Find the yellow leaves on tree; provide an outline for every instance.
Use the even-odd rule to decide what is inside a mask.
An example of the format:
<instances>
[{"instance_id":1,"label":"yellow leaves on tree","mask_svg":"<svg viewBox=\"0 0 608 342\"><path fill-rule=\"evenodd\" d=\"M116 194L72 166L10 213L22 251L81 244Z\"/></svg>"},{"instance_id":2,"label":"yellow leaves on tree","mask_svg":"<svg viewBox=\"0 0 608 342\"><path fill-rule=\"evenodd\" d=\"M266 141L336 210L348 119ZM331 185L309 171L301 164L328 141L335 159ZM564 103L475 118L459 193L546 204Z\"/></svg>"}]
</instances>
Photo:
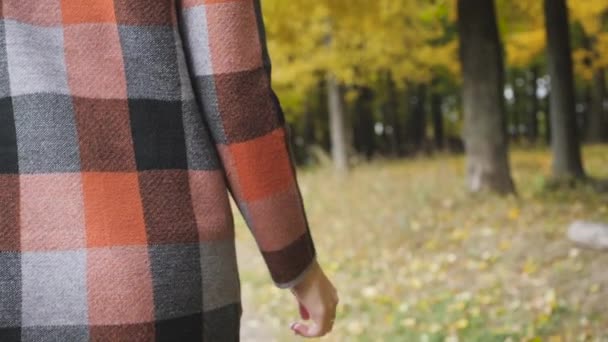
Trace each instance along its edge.
<instances>
[{"instance_id":1,"label":"yellow leaves on tree","mask_svg":"<svg viewBox=\"0 0 608 342\"><path fill-rule=\"evenodd\" d=\"M577 73L587 80L592 78L594 71L608 67L608 32L606 32L608 9L608 1L569 1L571 19L577 23L582 27L587 43L580 48L574 51L575 68Z\"/></svg>"},{"instance_id":2,"label":"yellow leaves on tree","mask_svg":"<svg viewBox=\"0 0 608 342\"><path fill-rule=\"evenodd\" d=\"M263 4L269 47L274 67L273 81L286 105L299 112L309 90L317 86L327 72L331 72L342 83L348 85L373 85L381 74L389 69L398 87L403 87L406 81L417 83L427 83L438 73L458 81L459 70L457 33L455 29L456 14L455 7L456 0L374 0L342 0L320 1L298 0L263 0ZM544 57L546 42L542 1L514 0L496 0L499 24L505 51L506 65L523 68L540 63ZM576 75L589 80L594 71L608 66L608 36L607 27L608 0L586 1L569 0L570 18L574 28L579 24L589 42L587 47L580 43L580 38L574 35L575 47L582 46L573 51Z\"/></svg>"},{"instance_id":3,"label":"yellow leaves on tree","mask_svg":"<svg viewBox=\"0 0 608 342\"><path fill-rule=\"evenodd\" d=\"M546 41L542 1L522 1L498 0L498 14L505 47L507 64L516 67L524 67L533 63L537 58L543 54L546 46Z\"/></svg>"},{"instance_id":4,"label":"yellow leaves on tree","mask_svg":"<svg viewBox=\"0 0 608 342\"><path fill-rule=\"evenodd\" d=\"M269 48L274 66L273 81L283 91L288 90L297 94L303 94L320 80L324 73L330 71L344 84L349 85L373 83L382 71L390 70L396 82L401 86L405 80L424 82L430 81L433 67L442 66L449 70L457 70L457 56L454 42L435 43L445 33L439 17L447 15L447 1L406 0L401 1L387 0L342 0L322 1L294 0L289 1L275 0L264 0L263 4Z\"/></svg>"},{"instance_id":5,"label":"yellow leaves on tree","mask_svg":"<svg viewBox=\"0 0 608 342\"><path fill-rule=\"evenodd\" d=\"M506 0L497 0L501 30L503 37L508 65L516 67L526 67L534 63L543 56L546 45L545 26L542 1ZM591 1L579 1L569 0L568 4L571 24L575 27L580 24L588 44L574 44L574 46L583 45L573 51L576 74L584 79L590 80L594 71L608 66L608 35L606 31L608 10L608 1L603 0Z\"/></svg>"}]
</instances>

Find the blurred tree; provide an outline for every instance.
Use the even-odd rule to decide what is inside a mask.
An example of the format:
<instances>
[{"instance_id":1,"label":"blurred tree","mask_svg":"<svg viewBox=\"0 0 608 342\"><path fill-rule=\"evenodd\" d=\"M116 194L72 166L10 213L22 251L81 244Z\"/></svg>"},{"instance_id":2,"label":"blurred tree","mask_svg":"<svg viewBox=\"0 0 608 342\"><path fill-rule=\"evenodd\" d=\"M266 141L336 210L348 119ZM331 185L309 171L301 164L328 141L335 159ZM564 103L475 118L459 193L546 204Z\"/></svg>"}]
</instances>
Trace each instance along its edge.
<instances>
[{"instance_id":1,"label":"blurred tree","mask_svg":"<svg viewBox=\"0 0 608 342\"><path fill-rule=\"evenodd\" d=\"M546 41L544 25L542 3L538 1L523 1L497 0L501 31L504 37L507 64L512 72L518 75L512 83L515 97L512 109L516 111L513 115L519 119L518 134L521 127L525 127L527 140L531 142L536 142L540 131L539 113L541 108L537 84L541 75L541 69L544 63L543 56L546 45ZM545 126L544 132L548 131Z\"/></svg>"},{"instance_id":2,"label":"blurred tree","mask_svg":"<svg viewBox=\"0 0 608 342\"><path fill-rule=\"evenodd\" d=\"M264 0L264 13L266 17L269 48L272 52L274 71L273 82L284 101L284 105L291 116L302 115L306 108L308 89L317 85L319 79L328 79L325 75L331 75L327 96L330 117L335 119L340 115L345 123L349 121L345 103L357 100L356 91L374 85L381 85L388 69L391 83L387 90L402 93L409 81L418 84L428 83L431 79L433 67L439 66L451 71L458 68L454 58L456 51L454 42L440 42L436 40L445 34L442 24L438 19L448 15L448 2L444 1L409 0L405 1L383 0L372 1L362 0L338 0L319 2L303 0L294 0L287 3L279 0ZM350 150L351 124L340 125L336 124L332 131L332 146L338 144L333 150ZM400 115L394 108L385 109L385 117L389 122L382 134L391 140L400 140ZM342 169L343 159L338 152L334 155L337 167ZM388 102L374 101L382 106L396 102L388 98ZM344 126L346 131L338 133L338 126ZM342 91L333 90L334 81ZM343 108L340 114L331 111ZM340 136L344 136L344 142L339 142ZM401 141L391 142L398 145Z\"/></svg>"},{"instance_id":3,"label":"blurred tree","mask_svg":"<svg viewBox=\"0 0 608 342\"><path fill-rule=\"evenodd\" d=\"M403 152L403 136L410 137L407 131L403 134L403 124L400 116L398 102L398 91L397 86L390 72L384 71L380 77L382 84L381 91L382 89L383 95L379 100L381 101L380 107L384 123L383 128L383 137L387 140L389 153L393 156L400 156Z\"/></svg>"},{"instance_id":4,"label":"blurred tree","mask_svg":"<svg viewBox=\"0 0 608 342\"><path fill-rule=\"evenodd\" d=\"M407 131L408 131L410 139L409 139L412 149L416 151L423 147L426 137L427 118L426 112L427 86L425 83L421 83L413 87L413 95L411 99L412 109Z\"/></svg>"},{"instance_id":5,"label":"blurred tree","mask_svg":"<svg viewBox=\"0 0 608 342\"><path fill-rule=\"evenodd\" d=\"M376 145L374 127L373 104L374 92L371 87L362 87L357 91L358 97L354 104L354 110L355 114L353 127L354 131L354 142L356 150L364 155L368 161L372 159L376 149Z\"/></svg>"},{"instance_id":6,"label":"blurred tree","mask_svg":"<svg viewBox=\"0 0 608 342\"><path fill-rule=\"evenodd\" d=\"M591 142L598 142L605 141L608 136L608 130L606 116L606 112L604 108L604 103L606 100L606 89L605 68L599 68L594 71L591 90L591 100L589 118L587 126L586 135L587 140Z\"/></svg>"},{"instance_id":7,"label":"blurred tree","mask_svg":"<svg viewBox=\"0 0 608 342\"><path fill-rule=\"evenodd\" d=\"M431 110L433 125L433 137L436 149L443 150L445 141L444 126L442 107L442 94L438 91L434 89L431 95Z\"/></svg>"},{"instance_id":8,"label":"blurred tree","mask_svg":"<svg viewBox=\"0 0 608 342\"><path fill-rule=\"evenodd\" d=\"M350 153L359 153L369 159L373 156L402 156L427 146L432 133L432 145L462 152L459 136L468 140L471 146L487 137L493 142L475 153L492 155L477 169L470 165L470 173L481 172L487 168L506 184L512 183L507 155L507 127L514 137L524 136L534 144L542 134L549 140L553 128L565 126L560 120L550 120L551 79L548 75L547 31L543 1L494 0L494 26L477 7L469 23L457 22L459 6L474 6L454 0L339 0L312 2L305 0L263 0L268 42L274 64L273 84L282 100L288 122L292 122L299 139L295 139L303 151L301 161L331 150L336 168L347 168ZM608 65L608 0L569 1L572 29L571 43L574 69L573 102L579 118L588 117L585 133L589 140L597 141L607 131L608 119L604 110L606 94L604 73ZM471 79L478 83L476 74L494 85L484 90L493 96L476 96L476 103L461 96L471 93ZM482 38L458 37L463 25L480 28ZM489 58L474 57L469 69L463 70L467 63L459 57L478 53ZM471 105L487 116L463 115L462 108L469 111ZM488 183L479 179L469 178L469 183L483 189ZM494 127L483 133L468 128L484 124ZM566 146L558 129L554 141ZM506 68L501 53L501 40L504 42ZM491 45L467 44L472 39ZM504 125L506 143L500 147ZM552 77L558 83L563 70L559 68L560 75ZM458 51L469 46L475 52ZM497 38L493 38L496 25L498 29ZM308 149L312 144L323 147ZM494 27L486 32L484 27Z\"/></svg>"},{"instance_id":9,"label":"blurred tree","mask_svg":"<svg viewBox=\"0 0 608 342\"><path fill-rule=\"evenodd\" d=\"M530 68L527 86L527 92L530 99L531 99L529 108L527 137L530 142L536 142L538 138L539 132L539 121L538 116L540 108L540 102L538 96L538 87L537 83L539 78L539 68L537 64L533 64Z\"/></svg>"},{"instance_id":10,"label":"blurred tree","mask_svg":"<svg viewBox=\"0 0 608 342\"><path fill-rule=\"evenodd\" d=\"M491 190L500 193L510 193L516 191L511 177L507 151L507 144L503 92L504 79L502 49L497 27L494 1L482 0L458 0L458 25L460 36L460 57L463 73L463 96L465 119L464 135L467 157L467 173L469 188L473 191Z\"/></svg>"},{"instance_id":11,"label":"blurred tree","mask_svg":"<svg viewBox=\"0 0 608 342\"><path fill-rule=\"evenodd\" d=\"M328 94L329 118L332 160L337 171L343 173L347 172L349 168L348 161L348 153L345 118L342 88L333 74L329 73L328 72L326 80Z\"/></svg>"},{"instance_id":12,"label":"blurred tree","mask_svg":"<svg viewBox=\"0 0 608 342\"><path fill-rule=\"evenodd\" d=\"M579 76L590 84L590 108L585 133L587 140L593 142L598 142L608 138L607 127L608 122L604 108L604 102L606 98L605 72L608 65L608 33L606 29L608 25L608 1L572 1L569 3L573 21L581 27L584 42L574 53L575 71Z\"/></svg>"},{"instance_id":13,"label":"blurred tree","mask_svg":"<svg viewBox=\"0 0 608 342\"><path fill-rule=\"evenodd\" d=\"M547 57L549 74L551 78L551 92L550 96L551 106L551 129L552 135L551 144L553 155L552 169L554 177L572 177L581 178L585 176L582 163L575 111L573 65L571 53L568 14L568 9L566 5L566 0L544 0L544 8L546 25L547 45Z\"/></svg>"}]
</instances>

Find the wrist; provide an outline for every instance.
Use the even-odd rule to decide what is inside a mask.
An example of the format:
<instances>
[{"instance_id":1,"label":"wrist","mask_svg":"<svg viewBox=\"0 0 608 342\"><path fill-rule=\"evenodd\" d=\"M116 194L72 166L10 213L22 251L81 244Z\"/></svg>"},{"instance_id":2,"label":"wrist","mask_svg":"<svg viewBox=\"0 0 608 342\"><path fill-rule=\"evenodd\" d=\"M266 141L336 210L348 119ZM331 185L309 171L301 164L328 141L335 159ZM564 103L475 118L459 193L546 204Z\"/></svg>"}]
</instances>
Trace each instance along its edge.
<instances>
[{"instance_id":1,"label":"wrist","mask_svg":"<svg viewBox=\"0 0 608 342\"><path fill-rule=\"evenodd\" d=\"M299 292L306 289L310 287L313 282L322 274L322 270L316 259L313 259L309 268L300 281L293 286L292 290Z\"/></svg>"}]
</instances>

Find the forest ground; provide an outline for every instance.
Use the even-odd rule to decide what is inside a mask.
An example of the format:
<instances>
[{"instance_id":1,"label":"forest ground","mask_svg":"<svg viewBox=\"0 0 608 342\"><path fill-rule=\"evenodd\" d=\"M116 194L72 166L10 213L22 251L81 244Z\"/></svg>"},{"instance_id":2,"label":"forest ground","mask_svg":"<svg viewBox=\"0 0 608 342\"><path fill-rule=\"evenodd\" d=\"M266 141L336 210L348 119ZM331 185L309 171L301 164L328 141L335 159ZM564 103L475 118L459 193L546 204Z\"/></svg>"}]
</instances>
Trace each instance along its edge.
<instances>
[{"instance_id":1,"label":"forest ground","mask_svg":"<svg viewBox=\"0 0 608 342\"><path fill-rule=\"evenodd\" d=\"M323 341L608 341L608 253L584 249L566 240L566 228L575 219L608 221L608 192L599 192L590 185L579 185L572 188L552 188L546 178L550 171L550 154L546 148L523 149L515 147L511 155L512 168L519 195L507 197L469 195L464 188L464 160L462 156L441 155L396 161L380 161L356 166L346 179L335 178L329 168L298 169L298 176L318 253L318 259L339 290L340 304L334 332ZM237 221L237 242L244 311L242 326L243 341L296 341L288 325L297 318L297 307L290 292L275 288L252 238L239 215L235 214ZM590 146L583 150L586 169L592 177L608 179L608 146Z\"/></svg>"}]
</instances>

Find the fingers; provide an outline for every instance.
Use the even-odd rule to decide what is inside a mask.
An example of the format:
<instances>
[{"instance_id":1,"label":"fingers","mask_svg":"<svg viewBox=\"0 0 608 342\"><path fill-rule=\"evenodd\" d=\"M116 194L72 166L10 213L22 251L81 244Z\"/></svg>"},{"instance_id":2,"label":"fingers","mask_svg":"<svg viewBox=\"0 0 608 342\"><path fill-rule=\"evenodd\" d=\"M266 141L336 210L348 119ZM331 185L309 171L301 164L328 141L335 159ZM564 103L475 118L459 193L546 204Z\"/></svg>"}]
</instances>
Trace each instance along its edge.
<instances>
[{"instance_id":1,"label":"fingers","mask_svg":"<svg viewBox=\"0 0 608 342\"><path fill-rule=\"evenodd\" d=\"M322 325L314 322L310 324L304 324L296 322L292 325L292 329L297 335L308 338L322 337L323 336L331 331L331 326L333 323Z\"/></svg>"},{"instance_id":2,"label":"fingers","mask_svg":"<svg viewBox=\"0 0 608 342\"><path fill-rule=\"evenodd\" d=\"M301 336L304 337L311 338L323 336L325 334L322 329L318 324L314 323L307 325L300 323L294 323L292 327L292 329L296 334Z\"/></svg>"},{"instance_id":3,"label":"fingers","mask_svg":"<svg viewBox=\"0 0 608 342\"><path fill-rule=\"evenodd\" d=\"M310 315L307 309L300 303L299 305L300 315L302 319L307 320L310 318Z\"/></svg>"},{"instance_id":4,"label":"fingers","mask_svg":"<svg viewBox=\"0 0 608 342\"><path fill-rule=\"evenodd\" d=\"M334 323L338 301L337 290L325 275L319 267L316 272L309 273L307 278L291 289L298 302L300 315L303 321L310 319L312 321L308 324L301 322L292 323L291 328L295 334L304 337L314 338L323 336L332 330Z\"/></svg>"},{"instance_id":5,"label":"fingers","mask_svg":"<svg viewBox=\"0 0 608 342\"><path fill-rule=\"evenodd\" d=\"M313 320L311 324L307 325L302 323L297 322L292 324L291 329L298 335L305 337L311 338L316 337L320 337L330 332L333 327L335 316L335 307L331 310L324 310L317 314L312 316ZM301 305L301 309L307 310Z\"/></svg>"}]
</instances>

